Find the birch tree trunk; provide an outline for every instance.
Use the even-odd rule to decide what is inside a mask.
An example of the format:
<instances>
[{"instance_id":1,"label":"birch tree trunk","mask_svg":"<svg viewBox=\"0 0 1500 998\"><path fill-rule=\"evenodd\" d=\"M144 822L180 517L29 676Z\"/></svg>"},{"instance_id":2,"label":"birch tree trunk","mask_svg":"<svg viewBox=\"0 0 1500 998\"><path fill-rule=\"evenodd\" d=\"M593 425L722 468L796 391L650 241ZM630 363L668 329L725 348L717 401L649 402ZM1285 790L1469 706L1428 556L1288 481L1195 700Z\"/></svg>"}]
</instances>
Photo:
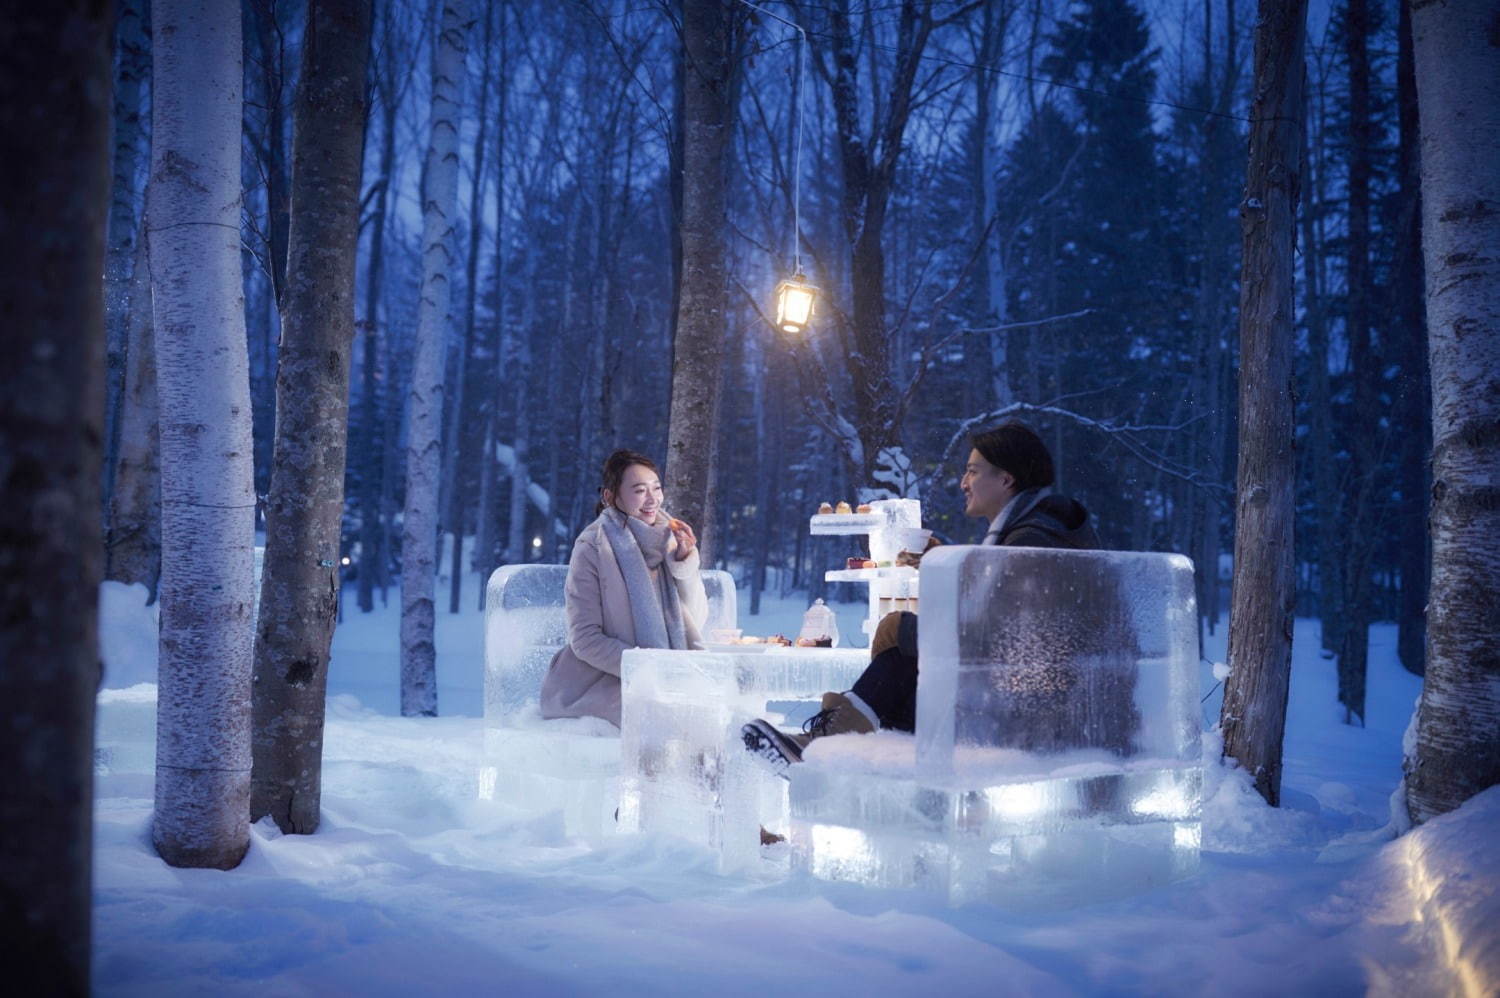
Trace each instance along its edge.
<instances>
[{"instance_id":1,"label":"birch tree trunk","mask_svg":"<svg viewBox=\"0 0 1500 998\"><path fill-rule=\"evenodd\" d=\"M1279 802L1295 596L1293 537L1294 505L1293 297L1294 229L1299 188L1299 152L1306 0L1260 0L1255 32L1253 123L1245 196L1240 208L1243 234L1240 320L1239 452L1236 485L1237 508L1229 642L1229 669L1221 715L1225 754L1238 760L1254 777L1256 788L1273 807Z\"/></svg>"},{"instance_id":2,"label":"birch tree trunk","mask_svg":"<svg viewBox=\"0 0 1500 998\"><path fill-rule=\"evenodd\" d=\"M1500 27L1493 0L1453 0L1441 5L1417 1L1411 13L1421 130L1422 221L1433 416L1432 561L1425 678L1417 720L1417 744L1406 773L1408 809L1418 823L1454 809L1471 796L1500 781L1500 585L1500 319L1500 109L1500 64L1495 43Z\"/></svg>"},{"instance_id":3,"label":"birch tree trunk","mask_svg":"<svg viewBox=\"0 0 1500 998\"><path fill-rule=\"evenodd\" d=\"M153 140L149 229L159 379L163 542L154 840L158 852L170 865L228 868L238 865L248 847L254 518L248 366L240 258L242 53L240 9L232 0L155 0Z\"/></svg>"},{"instance_id":4,"label":"birch tree trunk","mask_svg":"<svg viewBox=\"0 0 1500 998\"><path fill-rule=\"evenodd\" d=\"M145 584L152 600L156 598L161 569L161 531L158 396L149 258L149 240L143 236L137 243L128 311L125 382L120 405L117 459L108 522L105 577L126 583Z\"/></svg>"},{"instance_id":5,"label":"birch tree trunk","mask_svg":"<svg viewBox=\"0 0 1500 998\"><path fill-rule=\"evenodd\" d=\"M89 994L94 699L99 680L97 604L100 575L100 475L103 396L105 227L109 188L111 10L108 5L72 0L11 8L0 21L1 79L7 99L0 101L0 129L7 151L0 159L0 187L9 198L0 219L2 244L27 250L27 264L0 268L0 309L7 321L0 345L0 498L7 519L0 540L0 762L6 777L0 784L0 966L17 994Z\"/></svg>"},{"instance_id":6,"label":"birch tree trunk","mask_svg":"<svg viewBox=\"0 0 1500 998\"><path fill-rule=\"evenodd\" d=\"M313 833L319 825L324 708L329 651L338 608L350 361L354 332L353 308L364 132L367 112L366 64L371 24L370 0L310 0L295 114L287 277L277 378L276 436L266 517L266 546L255 649L252 820L270 814L284 833Z\"/></svg>"},{"instance_id":7,"label":"birch tree trunk","mask_svg":"<svg viewBox=\"0 0 1500 998\"><path fill-rule=\"evenodd\" d=\"M704 565L711 564L713 485L726 318L726 158L731 137L729 59L731 21L730 0L707 0L683 5L683 197L680 233L682 268L674 346L665 487L670 508L698 531Z\"/></svg>"},{"instance_id":8,"label":"birch tree trunk","mask_svg":"<svg viewBox=\"0 0 1500 998\"><path fill-rule=\"evenodd\" d=\"M443 0L433 68L430 141L427 158L423 212L423 279L409 395L406 489L402 538L401 633L401 709L403 716L437 716L437 697L435 669L434 601L440 461L440 439L444 391L444 340L451 298L452 245L457 206L459 113L470 10L469 0Z\"/></svg>"}]
</instances>

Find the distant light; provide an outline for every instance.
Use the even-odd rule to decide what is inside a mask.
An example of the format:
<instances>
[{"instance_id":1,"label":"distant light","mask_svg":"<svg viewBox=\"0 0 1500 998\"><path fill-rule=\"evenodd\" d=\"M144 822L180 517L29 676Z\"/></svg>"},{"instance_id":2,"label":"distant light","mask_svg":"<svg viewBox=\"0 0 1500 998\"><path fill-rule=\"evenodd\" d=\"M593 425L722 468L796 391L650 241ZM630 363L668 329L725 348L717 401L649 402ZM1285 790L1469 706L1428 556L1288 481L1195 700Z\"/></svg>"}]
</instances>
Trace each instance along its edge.
<instances>
[{"instance_id":1,"label":"distant light","mask_svg":"<svg viewBox=\"0 0 1500 998\"><path fill-rule=\"evenodd\" d=\"M542 547L543 542L541 536L535 536L532 541L532 548L538 550Z\"/></svg>"},{"instance_id":2,"label":"distant light","mask_svg":"<svg viewBox=\"0 0 1500 998\"><path fill-rule=\"evenodd\" d=\"M348 555L341 558L341 563L343 566L347 566L351 564L351 559Z\"/></svg>"}]
</instances>

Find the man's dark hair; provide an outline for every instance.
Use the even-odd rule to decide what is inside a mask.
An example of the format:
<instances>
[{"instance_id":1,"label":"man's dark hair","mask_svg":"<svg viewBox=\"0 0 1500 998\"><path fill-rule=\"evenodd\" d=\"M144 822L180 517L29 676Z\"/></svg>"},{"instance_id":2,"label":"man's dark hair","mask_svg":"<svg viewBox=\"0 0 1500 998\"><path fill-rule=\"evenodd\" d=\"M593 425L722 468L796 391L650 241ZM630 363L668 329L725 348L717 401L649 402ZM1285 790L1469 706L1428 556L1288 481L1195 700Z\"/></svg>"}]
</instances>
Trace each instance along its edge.
<instances>
[{"instance_id":1,"label":"man's dark hair","mask_svg":"<svg viewBox=\"0 0 1500 998\"><path fill-rule=\"evenodd\" d=\"M1016 491L1051 486L1055 480L1054 464L1047 447L1035 432L1020 422L1011 421L974 435L971 444L987 462L1014 476Z\"/></svg>"}]
</instances>

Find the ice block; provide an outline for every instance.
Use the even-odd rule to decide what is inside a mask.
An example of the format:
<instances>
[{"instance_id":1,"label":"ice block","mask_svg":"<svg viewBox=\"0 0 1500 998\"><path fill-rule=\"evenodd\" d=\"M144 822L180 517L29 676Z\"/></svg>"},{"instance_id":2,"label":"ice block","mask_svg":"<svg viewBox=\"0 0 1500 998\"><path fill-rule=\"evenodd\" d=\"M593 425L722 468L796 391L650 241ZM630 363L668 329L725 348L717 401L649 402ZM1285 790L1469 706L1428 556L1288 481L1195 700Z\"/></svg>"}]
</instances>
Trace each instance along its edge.
<instances>
[{"instance_id":1,"label":"ice block","mask_svg":"<svg viewBox=\"0 0 1500 998\"><path fill-rule=\"evenodd\" d=\"M487 587L485 615L485 752L479 776L479 796L530 813L562 812L566 833L592 839L614 833L614 811L619 803L620 736L611 723L593 718L542 720L536 706L542 680L555 653L567 640L564 592L566 565L505 565L493 572ZM737 611L733 577L722 571L704 571L703 576L710 612L705 628L734 627Z\"/></svg>"},{"instance_id":2,"label":"ice block","mask_svg":"<svg viewBox=\"0 0 1500 998\"><path fill-rule=\"evenodd\" d=\"M725 870L756 863L759 855L758 827L787 828L785 782L763 771L745 751L739 728L753 718L813 713L823 692L847 690L867 664L867 653L858 649L770 648L752 652L698 652L631 649L622 658L621 799L619 824L622 831L670 834L718 851Z\"/></svg>"},{"instance_id":3,"label":"ice block","mask_svg":"<svg viewBox=\"0 0 1500 998\"><path fill-rule=\"evenodd\" d=\"M561 565L528 564L503 566L492 573L487 587L485 613L485 715L488 724L503 724L506 715L537 701L542 679L553 656L568 638L563 594L568 567ZM737 626L737 594L733 578L727 571L709 570L701 572L708 601L708 619L701 633Z\"/></svg>"},{"instance_id":4,"label":"ice block","mask_svg":"<svg viewBox=\"0 0 1500 998\"><path fill-rule=\"evenodd\" d=\"M1196 761L1199 749L1197 632L1192 562L1177 554L964 546L951 546L930 551L923 561L916 764L928 777L1010 772L1019 752L1053 769L1077 753L1129 761L1158 760L1163 766Z\"/></svg>"},{"instance_id":5,"label":"ice block","mask_svg":"<svg viewBox=\"0 0 1500 998\"><path fill-rule=\"evenodd\" d=\"M1202 777L1199 741L1197 636L1191 562L1177 555L990 547L949 547L933 550L923 559L916 733L834 737L814 742L791 774L789 797L794 865L821 878L934 891L957 903L981 899L1006 906L1066 904L1115 896L1189 874L1197 865Z\"/></svg>"}]
</instances>

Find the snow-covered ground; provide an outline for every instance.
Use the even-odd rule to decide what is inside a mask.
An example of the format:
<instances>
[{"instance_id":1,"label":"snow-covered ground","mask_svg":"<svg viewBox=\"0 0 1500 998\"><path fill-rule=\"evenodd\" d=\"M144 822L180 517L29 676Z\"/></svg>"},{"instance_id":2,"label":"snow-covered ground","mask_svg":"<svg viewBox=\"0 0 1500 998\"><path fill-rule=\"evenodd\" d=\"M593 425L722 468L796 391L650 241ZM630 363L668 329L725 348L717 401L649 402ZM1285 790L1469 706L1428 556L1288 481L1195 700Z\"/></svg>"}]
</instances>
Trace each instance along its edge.
<instances>
[{"instance_id":1,"label":"snow-covered ground","mask_svg":"<svg viewBox=\"0 0 1500 998\"><path fill-rule=\"evenodd\" d=\"M1131 898L1049 913L1010 913L983 906L952 909L916 895L791 879L755 881L719 875L708 853L665 837L619 836L594 849L565 837L558 816L531 817L475 794L481 747L482 630L478 611L439 616L439 719L398 718L398 600L366 616L350 611L335 633L324 769L323 827L315 836L279 836L272 824L256 825L246 862L231 872L168 869L149 845L154 743L155 622L141 590L105 584L100 615L107 687L99 694L95 887L95 985L100 994L406 995L419 994L922 994L1495 994L1500 982L1500 787L1397 841L1378 834L1400 773L1401 739L1421 684L1395 662L1393 628L1372 630L1368 726L1342 725L1332 663L1319 657L1315 622L1298 621L1286 743L1285 808L1266 808L1241 773L1210 766L1202 871L1193 879ZM749 633L795 633L805 600L772 600L760 618L741 617ZM863 604L837 607L844 634L855 634ZM1223 661L1223 628L1204 649L1209 661ZM1204 706L1210 720L1218 713L1216 692Z\"/></svg>"}]
</instances>

